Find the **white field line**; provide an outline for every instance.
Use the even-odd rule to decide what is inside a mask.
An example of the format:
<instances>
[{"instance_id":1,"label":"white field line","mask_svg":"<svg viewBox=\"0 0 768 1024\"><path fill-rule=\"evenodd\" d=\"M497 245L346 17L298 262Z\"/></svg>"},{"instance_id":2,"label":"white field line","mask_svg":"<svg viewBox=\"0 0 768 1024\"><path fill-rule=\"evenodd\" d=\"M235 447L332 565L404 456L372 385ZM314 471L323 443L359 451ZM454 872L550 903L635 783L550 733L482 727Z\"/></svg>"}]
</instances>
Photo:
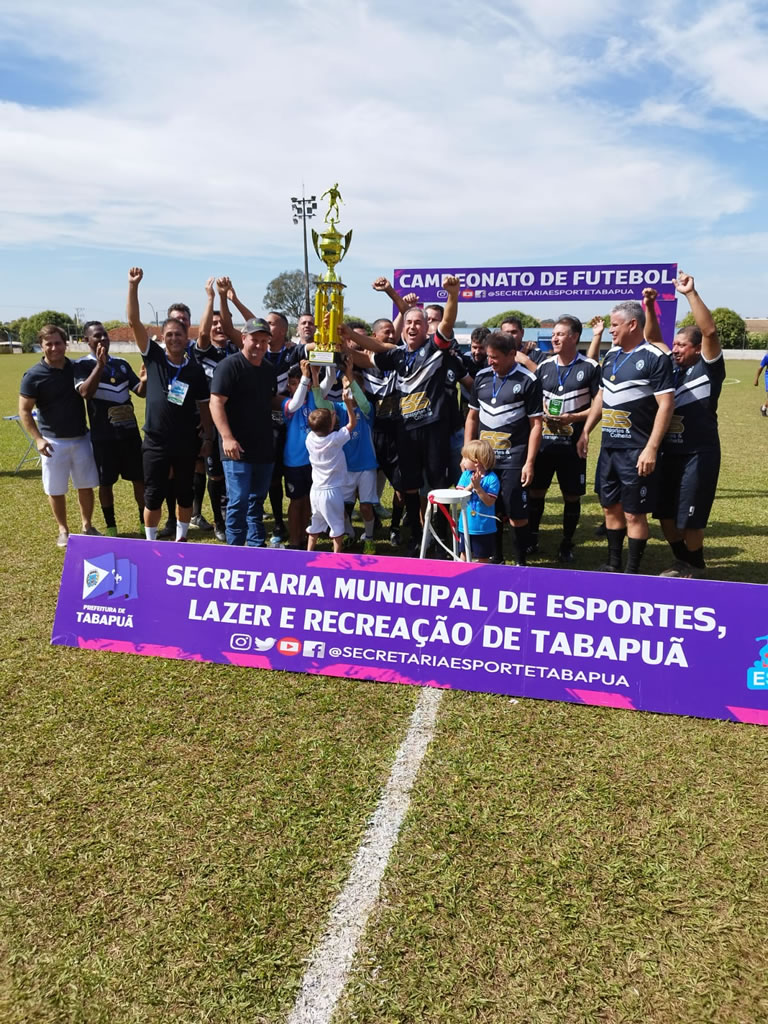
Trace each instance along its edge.
<instances>
[{"instance_id":1,"label":"white field line","mask_svg":"<svg viewBox=\"0 0 768 1024\"><path fill-rule=\"evenodd\" d=\"M735 378L727 378L723 380L723 386L731 384L740 384L742 380Z\"/></svg>"},{"instance_id":2,"label":"white field line","mask_svg":"<svg viewBox=\"0 0 768 1024\"><path fill-rule=\"evenodd\" d=\"M296 1003L288 1018L288 1024L329 1024L346 984L359 941L378 898L381 882L409 805L411 791L426 751L433 737L442 690L428 687L421 692L406 735L398 751L387 783L358 850L345 886L331 911L325 934L311 956Z\"/></svg>"}]
</instances>

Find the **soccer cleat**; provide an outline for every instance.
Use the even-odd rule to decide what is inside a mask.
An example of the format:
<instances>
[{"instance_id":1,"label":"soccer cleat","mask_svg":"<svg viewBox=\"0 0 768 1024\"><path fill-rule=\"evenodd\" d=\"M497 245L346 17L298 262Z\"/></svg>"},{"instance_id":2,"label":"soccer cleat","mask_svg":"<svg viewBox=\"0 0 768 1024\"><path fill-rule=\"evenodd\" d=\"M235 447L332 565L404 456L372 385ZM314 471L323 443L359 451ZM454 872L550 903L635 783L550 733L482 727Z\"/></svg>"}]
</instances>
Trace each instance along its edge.
<instances>
[{"instance_id":1,"label":"soccer cleat","mask_svg":"<svg viewBox=\"0 0 768 1024\"><path fill-rule=\"evenodd\" d=\"M598 569L599 572L612 573L621 573L622 571L621 567L617 567L613 566L608 563L606 563L599 566Z\"/></svg>"},{"instance_id":2,"label":"soccer cleat","mask_svg":"<svg viewBox=\"0 0 768 1024\"><path fill-rule=\"evenodd\" d=\"M395 546L399 546L401 542L400 530L398 528L394 528L390 531L389 540L391 545Z\"/></svg>"},{"instance_id":3,"label":"soccer cleat","mask_svg":"<svg viewBox=\"0 0 768 1024\"><path fill-rule=\"evenodd\" d=\"M767 405L762 405L760 409L761 415L764 417L768 416L768 407L765 406Z\"/></svg>"},{"instance_id":4,"label":"soccer cleat","mask_svg":"<svg viewBox=\"0 0 768 1024\"><path fill-rule=\"evenodd\" d=\"M373 539L368 539L364 541L363 548L363 553L369 555L376 554L376 545Z\"/></svg>"},{"instance_id":5,"label":"soccer cleat","mask_svg":"<svg viewBox=\"0 0 768 1024\"><path fill-rule=\"evenodd\" d=\"M214 535L216 540L221 542L226 543L226 533L224 527L220 526L218 524L214 526Z\"/></svg>"},{"instance_id":6,"label":"soccer cleat","mask_svg":"<svg viewBox=\"0 0 768 1024\"><path fill-rule=\"evenodd\" d=\"M285 544L282 538L276 531L272 536L269 543L269 547L275 549L284 549L286 545Z\"/></svg>"},{"instance_id":7,"label":"soccer cleat","mask_svg":"<svg viewBox=\"0 0 768 1024\"><path fill-rule=\"evenodd\" d=\"M275 523L273 529L273 539L276 537L279 541L284 542L288 540L288 532L284 523L281 521Z\"/></svg>"},{"instance_id":8,"label":"soccer cleat","mask_svg":"<svg viewBox=\"0 0 768 1024\"><path fill-rule=\"evenodd\" d=\"M112 537L118 537L118 530L116 526L107 526L104 531L104 535Z\"/></svg>"},{"instance_id":9,"label":"soccer cleat","mask_svg":"<svg viewBox=\"0 0 768 1024\"><path fill-rule=\"evenodd\" d=\"M560 546L558 552L558 561L562 563L570 563L574 562L573 545L563 541Z\"/></svg>"},{"instance_id":10,"label":"soccer cleat","mask_svg":"<svg viewBox=\"0 0 768 1024\"><path fill-rule=\"evenodd\" d=\"M92 525L82 531L83 535L92 536L102 536L102 534Z\"/></svg>"},{"instance_id":11,"label":"soccer cleat","mask_svg":"<svg viewBox=\"0 0 768 1024\"><path fill-rule=\"evenodd\" d=\"M206 520L202 514L191 516L190 524L199 530L205 532L212 531L214 527Z\"/></svg>"},{"instance_id":12,"label":"soccer cleat","mask_svg":"<svg viewBox=\"0 0 768 1024\"><path fill-rule=\"evenodd\" d=\"M163 527L158 530L157 537L160 538L164 538L175 537L176 531L176 520L168 519Z\"/></svg>"},{"instance_id":13,"label":"soccer cleat","mask_svg":"<svg viewBox=\"0 0 768 1024\"><path fill-rule=\"evenodd\" d=\"M669 569L660 573L660 576L670 578L680 578L695 579L700 577L700 572L693 566L683 561L677 560Z\"/></svg>"},{"instance_id":14,"label":"soccer cleat","mask_svg":"<svg viewBox=\"0 0 768 1024\"><path fill-rule=\"evenodd\" d=\"M68 532L60 532L57 537L56 543L57 547L62 548L67 547L69 536Z\"/></svg>"}]
</instances>

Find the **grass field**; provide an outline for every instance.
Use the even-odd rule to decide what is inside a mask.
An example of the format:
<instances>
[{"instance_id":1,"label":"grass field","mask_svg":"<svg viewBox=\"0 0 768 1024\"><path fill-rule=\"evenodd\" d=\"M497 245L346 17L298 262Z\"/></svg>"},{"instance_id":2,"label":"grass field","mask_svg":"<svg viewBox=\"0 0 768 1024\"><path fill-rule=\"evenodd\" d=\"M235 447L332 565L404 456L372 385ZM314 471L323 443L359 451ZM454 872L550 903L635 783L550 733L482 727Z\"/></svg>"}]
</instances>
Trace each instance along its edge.
<instances>
[{"instance_id":1,"label":"grass field","mask_svg":"<svg viewBox=\"0 0 768 1024\"><path fill-rule=\"evenodd\" d=\"M36 469L12 474L24 445L16 423L3 422L0 437L0 505L5 519L0 638L0 1022L279 1022L285 1020L407 727L419 692L403 687L49 647L62 556ZM746 1024L768 1020L768 730L750 726L447 691L410 807L336 1023L452 1022L706 1022ZM707 547L711 578L766 583L764 454L768 424L758 413L762 392L752 387L757 362L732 362L721 404L723 471ZM21 373L35 357L0 357L0 412L14 413ZM580 528L579 567L596 568L605 549L591 534L599 512L590 496ZM553 500L544 521L541 566L555 550L560 507ZM671 559L656 530L643 565L658 573ZM128 485L118 486L118 521L134 529L136 519Z\"/></svg>"}]
</instances>

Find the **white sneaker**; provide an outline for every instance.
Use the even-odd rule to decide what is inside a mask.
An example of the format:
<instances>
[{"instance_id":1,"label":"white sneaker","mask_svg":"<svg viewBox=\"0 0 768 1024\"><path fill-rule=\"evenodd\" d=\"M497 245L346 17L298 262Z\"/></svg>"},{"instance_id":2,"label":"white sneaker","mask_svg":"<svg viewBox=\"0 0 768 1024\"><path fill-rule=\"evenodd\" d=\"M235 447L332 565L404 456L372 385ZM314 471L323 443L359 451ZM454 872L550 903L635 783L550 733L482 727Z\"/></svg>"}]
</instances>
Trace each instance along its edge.
<instances>
[{"instance_id":1,"label":"white sneaker","mask_svg":"<svg viewBox=\"0 0 768 1024\"><path fill-rule=\"evenodd\" d=\"M56 543L57 547L62 548L66 548L68 543L69 536L68 532L60 532L57 537Z\"/></svg>"}]
</instances>

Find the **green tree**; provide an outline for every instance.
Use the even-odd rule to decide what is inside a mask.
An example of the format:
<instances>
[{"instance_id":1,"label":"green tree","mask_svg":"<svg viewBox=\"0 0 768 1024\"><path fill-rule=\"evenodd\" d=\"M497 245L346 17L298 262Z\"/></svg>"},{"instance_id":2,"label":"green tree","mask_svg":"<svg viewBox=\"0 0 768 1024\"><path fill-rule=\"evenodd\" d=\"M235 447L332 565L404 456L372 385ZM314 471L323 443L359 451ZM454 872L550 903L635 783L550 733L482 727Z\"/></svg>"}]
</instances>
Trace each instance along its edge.
<instances>
[{"instance_id":1,"label":"green tree","mask_svg":"<svg viewBox=\"0 0 768 1024\"><path fill-rule=\"evenodd\" d=\"M67 314L56 311L46 310L31 316L22 324L19 333L23 351L28 352L33 350L33 346L38 342L38 334L42 327L48 324L52 324L62 328L68 334L74 334L76 325L72 317Z\"/></svg>"},{"instance_id":2,"label":"green tree","mask_svg":"<svg viewBox=\"0 0 768 1024\"><path fill-rule=\"evenodd\" d=\"M370 333L371 329L371 325L365 320L359 317L353 316L352 315L348 316L345 315L344 320L345 324L355 329Z\"/></svg>"},{"instance_id":3,"label":"green tree","mask_svg":"<svg viewBox=\"0 0 768 1024\"><path fill-rule=\"evenodd\" d=\"M730 349L743 348L747 346L747 331L745 321L734 311L725 307L718 307L711 311L717 330L720 343L724 349ZM693 315L689 313L676 325L680 327L693 326L695 322Z\"/></svg>"},{"instance_id":4,"label":"green tree","mask_svg":"<svg viewBox=\"0 0 768 1024\"><path fill-rule=\"evenodd\" d=\"M263 299L263 305L266 310L273 310L282 312L291 320L297 320L305 311L305 283L303 270L284 271L268 283ZM314 296L320 277L311 273L309 278L310 288L310 312L314 303Z\"/></svg>"},{"instance_id":5,"label":"green tree","mask_svg":"<svg viewBox=\"0 0 768 1024\"><path fill-rule=\"evenodd\" d=\"M486 320L482 326L493 328L499 327L503 321L510 317L514 317L520 320L524 328L540 327L540 322L535 318L519 310L513 309L496 315Z\"/></svg>"},{"instance_id":6,"label":"green tree","mask_svg":"<svg viewBox=\"0 0 768 1024\"><path fill-rule=\"evenodd\" d=\"M108 332L113 329L120 327L128 326L125 321L113 319L114 320L103 321L102 324Z\"/></svg>"}]
</instances>

